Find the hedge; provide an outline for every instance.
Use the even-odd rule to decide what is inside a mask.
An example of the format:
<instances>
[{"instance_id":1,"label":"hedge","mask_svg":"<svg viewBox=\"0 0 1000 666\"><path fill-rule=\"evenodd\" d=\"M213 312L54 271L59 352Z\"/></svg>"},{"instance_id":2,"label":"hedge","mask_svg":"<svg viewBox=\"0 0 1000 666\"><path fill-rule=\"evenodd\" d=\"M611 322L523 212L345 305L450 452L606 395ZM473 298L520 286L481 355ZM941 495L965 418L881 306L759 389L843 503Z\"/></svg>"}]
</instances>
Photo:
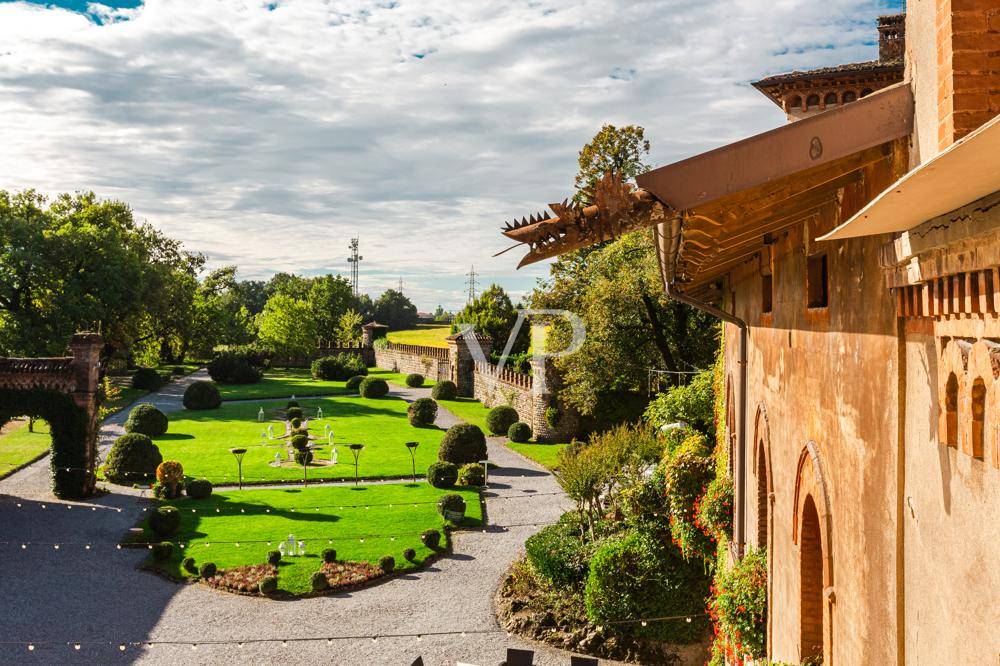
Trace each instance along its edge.
<instances>
[{"instance_id":1,"label":"hedge","mask_svg":"<svg viewBox=\"0 0 1000 666\"><path fill-rule=\"evenodd\" d=\"M158 447L145 435L137 433L128 433L116 439L106 457L104 469L105 475L110 482L121 484L148 483L154 483L156 469L163 460Z\"/></svg>"},{"instance_id":2,"label":"hedge","mask_svg":"<svg viewBox=\"0 0 1000 666\"><path fill-rule=\"evenodd\" d=\"M479 427L473 424L466 424L462 423L451 427L446 433L440 445L439 452L439 460L446 461L459 465L478 462L487 459L487 449L485 436Z\"/></svg>"},{"instance_id":3,"label":"hedge","mask_svg":"<svg viewBox=\"0 0 1000 666\"><path fill-rule=\"evenodd\" d=\"M439 400L454 400L457 396L457 387L455 383L450 380L444 380L437 383L432 389L432 398Z\"/></svg>"},{"instance_id":4,"label":"hedge","mask_svg":"<svg viewBox=\"0 0 1000 666\"><path fill-rule=\"evenodd\" d=\"M357 353L345 352L334 356L321 357L313 361L311 365L311 373L314 379L333 381L345 381L354 376L367 376L368 370L363 358Z\"/></svg>"},{"instance_id":5,"label":"hedge","mask_svg":"<svg viewBox=\"0 0 1000 666\"><path fill-rule=\"evenodd\" d=\"M162 386L163 382L162 378L158 372L152 368L138 368L131 378L131 384L132 388L148 391L156 391Z\"/></svg>"},{"instance_id":6,"label":"hedge","mask_svg":"<svg viewBox=\"0 0 1000 666\"><path fill-rule=\"evenodd\" d=\"M493 408L487 413L486 422L487 427L493 435L506 435L510 427L519 420L519 416L517 412L513 407L505 405L501 405Z\"/></svg>"},{"instance_id":7,"label":"hedge","mask_svg":"<svg viewBox=\"0 0 1000 666\"><path fill-rule=\"evenodd\" d=\"M425 377L421 374L416 373L412 373L407 375L405 379L405 383L408 387L415 388L422 387L425 382Z\"/></svg>"},{"instance_id":8,"label":"hedge","mask_svg":"<svg viewBox=\"0 0 1000 666\"><path fill-rule=\"evenodd\" d=\"M408 406L408 416L410 424L415 427L425 427L433 425L436 419L438 411L438 404L431 398L419 398Z\"/></svg>"},{"instance_id":9,"label":"hedge","mask_svg":"<svg viewBox=\"0 0 1000 666\"><path fill-rule=\"evenodd\" d=\"M581 583L587 578L590 558L595 547L590 543L585 543L581 538L581 532L578 521L575 526L572 521L562 520L558 523L547 526L526 540L525 549L528 560L537 574L556 586L573 585Z\"/></svg>"},{"instance_id":10,"label":"hedge","mask_svg":"<svg viewBox=\"0 0 1000 666\"><path fill-rule=\"evenodd\" d=\"M150 437L157 437L166 433L168 429L168 418L164 413L151 404L141 403L132 409L124 425L125 432L134 432L146 435Z\"/></svg>"},{"instance_id":11,"label":"hedge","mask_svg":"<svg viewBox=\"0 0 1000 666\"><path fill-rule=\"evenodd\" d=\"M262 371L255 365L251 355L240 351L221 351L215 355L208 365L208 372L213 381L229 384L249 384L259 382L262 376Z\"/></svg>"},{"instance_id":12,"label":"hedge","mask_svg":"<svg viewBox=\"0 0 1000 666\"><path fill-rule=\"evenodd\" d=\"M436 488L450 488L454 486L458 478L458 468L455 464L444 461L440 461L431 464L428 468L427 473L427 479L429 484Z\"/></svg>"},{"instance_id":13,"label":"hedge","mask_svg":"<svg viewBox=\"0 0 1000 666\"><path fill-rule=\"evenodd\" d=\"M221 406L222 400L221 395L216 385L211 382L205 381L195 381L190 384L183 395L183 404L186 409L193 410L202 410L215 409Z\"/></svg>"},{"instance_id":14,"label":"hedge","mask_svg":"<svg viewBox=\"0 0 1000 666\"><path fill-rule=\"evenodd\" d=\"M380 398L386 396L389 391L389 387L385 380L377 377L367 377L359 384L359 392L362 397L369 398Z\"/></svg>"},{"instance_id":15,"label":"hedge","mask_svg":"<svg viewBox=\"0 0 1000 666\"><path fill-rule=\"evenodd\" d=\"M531 439L532 435L531 427L526 423L518 421L512 424L507 431L507 436L510 441L517 443L526 443Z\"/></svg>"}]
</instances>

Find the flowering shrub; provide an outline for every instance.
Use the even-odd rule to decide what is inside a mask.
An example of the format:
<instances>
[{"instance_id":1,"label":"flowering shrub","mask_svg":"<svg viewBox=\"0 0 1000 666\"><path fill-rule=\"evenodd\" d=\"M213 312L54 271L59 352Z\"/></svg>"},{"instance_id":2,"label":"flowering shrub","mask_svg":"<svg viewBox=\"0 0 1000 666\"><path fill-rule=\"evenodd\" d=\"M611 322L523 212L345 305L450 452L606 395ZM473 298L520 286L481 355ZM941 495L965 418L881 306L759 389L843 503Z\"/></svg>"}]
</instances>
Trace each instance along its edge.
<instances>
[{"instance_id":1,"label":"flowering shrub","mask_svg":"<svg viewBox=\"0 0 1000 666\"><path fill-rule=\"evenodd\" d=\"M669 520L672 538L686 560L714 558L715 548L713 541L696 524L696 503L705 491L714 474L714 462L711 457L685 443L666 465L666 495L669 507Z\"/></svg>"},{"instance_id":2,"label":"flowering shrub","mask_svg":"<svg viewBox=\"0 0 1000 666\"><path fill-rule=\"evenodd\" d=\"M727 476L719 476L709 483L703 495L696 500L694 522L705 534L715 542L719 542L721 536L731 537L732 529L733 496L734 490L732 479Z\"/></svg>"},{"instance_id":3,"label":"flowering shrub","mask_svg":"<svg viewBox=\"0 0 1000 666\"><path fill-rule=\"evenodd\" d=\"M757 659L766 655L767 600L767 567L765 551L758 549L748 549L743 559L728 569L719 568L716 573L708 608L714 627L715 637L711 665L723 664L725 659L730 664L742 666L747 658Z\"/></svg>"}]
</instances>

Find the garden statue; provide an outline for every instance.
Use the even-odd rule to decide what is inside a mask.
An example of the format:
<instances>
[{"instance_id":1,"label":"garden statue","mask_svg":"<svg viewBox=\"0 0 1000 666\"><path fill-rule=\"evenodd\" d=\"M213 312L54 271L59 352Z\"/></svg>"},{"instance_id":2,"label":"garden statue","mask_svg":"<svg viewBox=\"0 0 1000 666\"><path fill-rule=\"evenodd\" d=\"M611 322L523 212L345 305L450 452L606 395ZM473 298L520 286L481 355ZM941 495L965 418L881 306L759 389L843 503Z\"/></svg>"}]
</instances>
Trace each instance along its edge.
<instances>
[{"instance_id":1,"label":"garden statue","mask_svg":"<svg viewBox=\"0 0 1000 666\"><path fill-rule=\"evenodd\" d=\"M332 431L332 427L329 423L325 423L327 424L324 424L324 434L328 436L329 436Z\"/></svg>"},{"instance_id":2,"label":"garden statue","mask_svg":"<svg viewBox=\"0 0 1000 666\"><path fill-rule=\"evenodd\" d=\"M273 425L268 425L267 431L268 435L268 439L274 439L274 436Z\"/></svg>"},{"instance_id":3,"label":"garden statue","mask_svg":"<svg viewBox=\"0 0 1000 666\"><path fill-rule=\"evenodd\" d=\"M338 464L338 452L336 446L333 446L331 452L331 464L335 465Z\"/></svg>"},{"instance_id":4,"label":"garden statue","mask_svg":"<svg viewBox=\"0 0 1000 666\"><path fill-rule=\"evenodd\" d=\"M293 557L296 553L296 548L297 542L294 534L289 534L287 544L288 554Z\"/></svg>"},{"instance_id":5,"label":"garden statue","mask_svg":"<svg viewBox=\"0 0 1000 666\"><path fill-rule=\"evenodd\" d=\"M287 453L289 462L290 461L294 461L294 452L292 449L288 449Z\"/></svg>"},{"instance_id":6,"label":"garden statue","mask_svg":"<svg viewBox=\"0 0 1000 666\"><path fill-rule=\"evenodd\" d=\"M299 541L298 544L298 555L301 556L305 556L306 554L306 545L305 541Z\"/></svg>"},{"instance_id":7,"label":"garden statue","mask_svg":"<svg viewBox=\"0 0 1000 666\"><path fill-rule=\"evenodd\" d=\"M274 457L274 461L271 466L278 467L281 465L281 456L280 452L276 452Z\"/></svg>"}]
</instances>

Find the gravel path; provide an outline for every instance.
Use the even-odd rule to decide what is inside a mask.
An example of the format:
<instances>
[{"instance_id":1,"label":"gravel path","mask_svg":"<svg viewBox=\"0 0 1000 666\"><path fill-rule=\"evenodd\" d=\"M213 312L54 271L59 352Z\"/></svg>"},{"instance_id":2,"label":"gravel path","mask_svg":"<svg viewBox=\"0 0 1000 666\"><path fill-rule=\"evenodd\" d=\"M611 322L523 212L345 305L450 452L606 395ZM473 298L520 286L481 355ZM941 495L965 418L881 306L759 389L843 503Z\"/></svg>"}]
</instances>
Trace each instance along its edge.
<instances>
[{"instance_id":1,"label":"gravel path","mask_svg":"<svg viewBox=\"0 0 1000 666\"><path fill-rule=\"evenodd\" d=\"M69 503L54 500L50 493L47 458L0 482L0 559L0 587L6 596L0 615L0 663L163 663L262 664L313 663L356 665L378 664L409 665L419 654L427 665L465 662L482 666L500 664L508 646L534 649L537 665L565 666L569 661L568 653L525 642L498 630L491 600L504 571L523 548L523 541L538 528L531 524L554 521L569 504L558 494L503 500L505 496L557 492L559 488L551 474L505 448L502 438L489 439L490 459L501 468L492 471L486 501L489 524L526 526L455 534L453 553L424 570L352 593L291 601L276 601L217 592L198 585L179 585L135 569L145 553L114 548L124 532L138 520L141 510L135 491L112 487L112 493L89 502ZM189 643L274 637L361 636L448 631L490 631L459 636L432 636L351 640L248 644L243 647L201 644L194 652ZM204 376L203 371L184 378L143 399L166 411L176 411L187 384ZM126 411L107 419L100 434L103 447L120 433ZM128 646L121 652L118 644L153 640L184 641L185 646ZM429 394L427 389L394 388L391 394L410 400ZM1 641L67 641L67 645L38 644L33 651ZM459 420L443 409L436 422L445 428ZM21 542L62 543L58 551L50 545L19 546ZM78 652L69 643L84 640Z\"/></svg>"}]
</instances>

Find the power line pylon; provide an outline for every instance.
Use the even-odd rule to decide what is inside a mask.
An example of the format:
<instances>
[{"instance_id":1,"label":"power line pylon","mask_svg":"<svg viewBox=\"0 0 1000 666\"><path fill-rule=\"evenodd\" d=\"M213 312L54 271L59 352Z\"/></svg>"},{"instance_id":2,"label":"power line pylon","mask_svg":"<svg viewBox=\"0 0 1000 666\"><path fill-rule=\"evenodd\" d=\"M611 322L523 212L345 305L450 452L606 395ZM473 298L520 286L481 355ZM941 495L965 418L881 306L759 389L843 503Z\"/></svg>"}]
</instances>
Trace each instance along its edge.
<instances>
[{"instance_id":1,"label":"power line pylon","mask_svg":"<svg viewBox=\"0 0 1000 666\"><path fill-rule=\"evenodd\" d=\"M470 270L467 274L468 303L472 303L476 298L476 289L478 284L476 279L477 275L475 271L474 265L472 265Z\"/></svg>"},{"instance_id":2,"label":"power line pylon","mask_svg":"<svg viewBox=\"0 0 1000 666\"><path fill-rule=\"evenodd\" d=\"M359 254L359 238L352 238L349 245L351 256L348 257L348 261L351 265L351 282L353 294L355 298L359 298L359 263L364 259Z\"/></svg>"}]
</instances>

